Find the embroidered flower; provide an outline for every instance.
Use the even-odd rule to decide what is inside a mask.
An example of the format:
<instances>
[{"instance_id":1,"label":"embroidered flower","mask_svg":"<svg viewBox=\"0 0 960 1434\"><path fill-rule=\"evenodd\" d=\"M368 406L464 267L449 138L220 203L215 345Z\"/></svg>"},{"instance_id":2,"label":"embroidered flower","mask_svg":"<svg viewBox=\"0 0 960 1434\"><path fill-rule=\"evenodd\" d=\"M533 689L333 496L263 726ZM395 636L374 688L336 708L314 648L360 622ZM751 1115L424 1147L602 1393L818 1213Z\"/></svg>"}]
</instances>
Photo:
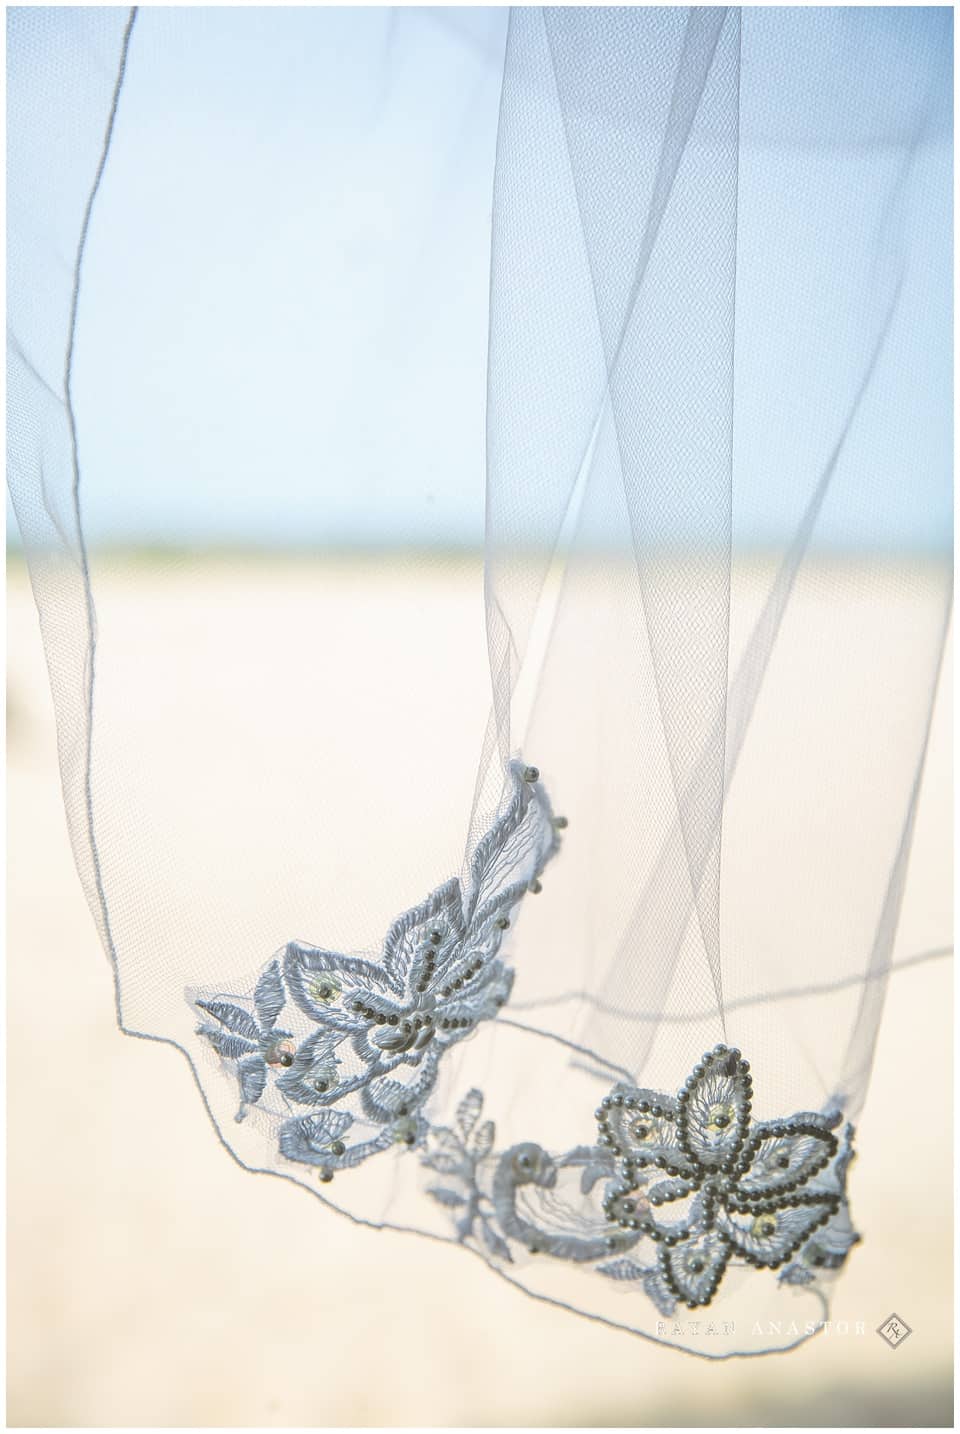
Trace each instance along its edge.
<instances>
[{"instance_id":1,"label":"embroidered flower","mask_svg":"<svg viewBox=\"0 0 960 1434\"><path fill-rule=\"evenodd\" d=\"M509 996L514 974L499 957L500 948L515 907L528 890L539 888L539 875L558 846L557 827L536 769L512 763L509 770L512 790L507 806L475 849L466 892L457 877L449 880L418 906L400 916L387 933L379 962L332 952L293 940L283 954L283 976L292 1000L330 1040L329 1051L345 1039L352 1047L358 1068L340 1076L324 1092L313 1086L322 1103L332 1104L403 1064L419 1066L429 1053L428 1070L434 1075L437 1054L473 1031L479 1022L494 1017Z\"/></svg>"},{"instance_id":2,"label":"embroidered flower","mask_svg":"<svg viewBox=\"0 0 960 1434\"><path fill-rule=\"evenodd\" d=\"M233 1002L217 998L207 1000L195 996L193 1005L216 1021L217 1025L201 1024L196 1032L209 1042L222 1058L234 1064L240 1086L241 1102L236 1119L243 1120L248 1105L257 1103L266 1088L268 1068L281 1072L293 1066L296 1060L296 1043L291 1033L277 1028L275 1023L286 1001L278 964L275 960L261 975L256 986L253 999L254 1015Z\"/></svg>"},{"instance_id":3,"label":"embroidered flower","mask_svg":"<svg viewBox=\"0 0 960 1434\"><path fill-rule=\"evenodd\" d=\"M815 1181L837 1154L838 1142L831 1129L840 1117L809 1113L758 1123L751 1121L752 1083L748 1065L737 1050L720 1045L703 1057L676 1098L619 1084L598 1110L599 1143L620 1159L620 1183L610 1188L604 1207L609 1219L623 1228L640 1231L660 1243L659 1265L666 1287L692 1309L711 1302L732 1256L761 1268L779 1268L840 1210L843 1189L836 1180ZM623 1203L652 1173L651 1167L662 1170L665 1177L645 1188L649 1211L624 1211ZM674 1223L662 1224L653 1212L674 1205L680 1216Z\"/></svg>"}]
</instances>

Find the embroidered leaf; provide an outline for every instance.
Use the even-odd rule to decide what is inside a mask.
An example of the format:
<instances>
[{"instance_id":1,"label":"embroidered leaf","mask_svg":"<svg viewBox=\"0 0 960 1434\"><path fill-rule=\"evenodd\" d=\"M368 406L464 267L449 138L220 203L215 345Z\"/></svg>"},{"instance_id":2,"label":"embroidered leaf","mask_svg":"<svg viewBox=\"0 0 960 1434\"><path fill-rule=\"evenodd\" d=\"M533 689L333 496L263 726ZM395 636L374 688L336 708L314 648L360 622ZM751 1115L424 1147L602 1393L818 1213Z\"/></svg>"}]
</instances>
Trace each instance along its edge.
<instances>
[{"instance_id":1,"label":"embroidered leaf","mask_svg":"<svg viewBox=\"0 0 960 1434\"><path fill-rule=\"evenodd\" d=\"M205 1025L197 1028L197 1033L207 1039L218 1053L226 1059L239 1060L244 1056L256 1053L258 1048L256 1043L241 1036L233 1034L223 1029Z\"/></svg>"},{"instance_id":2,"label":"embroidered leaf","mask_svg":"<svg viewBox=\"0 0 960 1434\"><path fill-rule=\"evenodd\" d=\"M285 949L283 974L287 989L296 1005L315 1021L329 1029L349 1033L358 1033L368 1029L369 1022L356 1007L375 1006L379 1011L393 1010L390 997L399 994L400 988L382 968L369 961L340 954L293 941Z\"/></svg>"},{"instance_id":3,"label":"embroidered leaf","mask_svg":"<svg viewBox=\"0 0 960 1434\"><path fill-rule=\"evenodd\" d=\"M296 1053L293 1064L277 1079L277 1087L292 1100L302 1104L324 1104L337 1088L339 1061L334 1051L335 1038L321 1028L316 1031L301 1044Z\"/></svg>"},{"instance_id":4,"label":"embroidered leaf","mask_svg":"<svg viewBox=\"0 0 960 1434\"><path fill-rule=\"evenodd\" d=\"M482 1110L483 1102L482 1092L474 1088L469 1091L457 1107L456 1120L465 1142L467 1141Z\"/></svg>"},{"instance_id":5,"label":"embroidered leaf","mask_svg":"<svg viewBox=\"0 0 960 1434\"><path fill-rule=\"evenodd\" d=\"M630 1281L642 1278L647 1271L644 1267L627 1258L620 1258L596 1267L597 1272L618 1281Z\"/></svg>"},{"instance_id":6,"label":"embroidered leaf","mask_svg":"<svg viewBox=\"0 0 960 1434\"><path fill-rule=\"evenodd\" d=\"M500 1008L509 998L515 974L512 968L507 967L499 960L492 960L472 983L470 989L443 1001L441 1007L444 1017L471 1023L495 1018Z\"/></svg>"},{"instance_id":7,"label":"embroidered leaf","mask_svg":"<svg viewBox=\"0 0 960 1434\"><path fill-rule=\"evenodd\" d=\"M206 1001L197 999L196 1004L210 1015L229 1031L241 1035L254 1042L258 1042L260 1038L260 1031L256 1021L243 1009L230 1003L218 1001Z\"/></svg>"},{"instance_id":8,"label":"embroidered leaf","mask_svg":"<svg viewBox=\"0 0 960 1434\"><path fill-rule=\"evenodd\" d=\"M493 1121L485 1121L478 1126L473 1135L472 1152L476 1158L481 1158L489 1154L493 1147L495 1138L495 1126Z\"/></svg>"},{"instance_id":9,"label":"embroidered leaf","mask_svg":"<svg viewBox=\"0 0 960 1434\"><path fill-rule=\"evenodd\" d=\"M736 1155L749 1124L752 1081L747 1068L738 1053L722 1046L706 1054L687 1082L684 1108L685 1134L680 1140L688 1154L707 1169L724 1168Z\"/></svg>"},{"instance_id":10,"label":"embroidered leaf","mask_svg":"<svg viewBox=\"0 0 960 1434\"><path fill-rule=\"evenodd\" d=\"M438 1050L432 1047L426 1051L416 1077L407 1083L384 1077L376 1077L363 1086L361 1098L365 1112L370 1119L380 1122L390 1120L409 1112L423 1103L432 1090L437 1078L438 1066Z\"/></svg>"},{"instance_id":11,"label":"embroidered leaf","mask_svg":"<svg viewBox=\"0 0 960 1434\"><path fill-rule=\"evenodd\" d=\"M740 1252L750 1257L755 1264L763 1266L776 1266L791 1256L818 1226L826 1222L836 1207L829 1197L813 1197L810 1202L755 1214L721 1209L717 1216L717 1227ZM800 1191L796 1199L803 1197Z\"/></svg>"},{"instance_id":12,"label":"embroidered leaf","mask_svg":"<svg viewBox=\"0 0 960 1434\"><path fill-rule=\"evenodd\" d=\"M464 1149L462 1143L454 1132L446 1128L441 1127L433 1129L431 1133L433 1142L432 1149L443 1153L462 1164L464 1160Z\"/></svg>"},{"instance_id":13,"label":"embroidered leaf","mask_svg":"<svg viewBox=\"0 0 960 1434\"><path fill-rule=\"evenodd\" d=\"M254 1002L262 1026L267 1029L272 1027L285 1002L285 995L280 974L279 963L275 960L262 974L255 989Z\"/></svg>"},{"instance_id":14,"label":"embroidered leaf","mask_svg":"<svg viewBox=\"0 0 960 1434\"><path fill-rule=\"evenodd\" d=\"M661 1245L659 1257L663 1279L668 1288L692 1307L709 1304L721 1280L730 1256L729 1243L712 1229L672 1248Z\"/></svg>"},{"instance_id":15,"label":"embroidered leaf","mask_svg":"<svg viewBox=\"0 0 960 1434\"><path fill-rule=\"evenodd\" d=\"M242 1099L245 1104L252 1104L258 1101L265 1088L266 1082L266 1065L260 1055L245 1058L239 1063L238 1070Z\"/></svg>"},{"instance_id":16,"label":"embroidered leaf","mask_svg":"<svg viewBox=\"0 0 960 1434\"><path fill-rule=\"evenodd\" d=\"M547 796L538 782L525 780L523 763L512 761L509 766L510 792L498 817L476 848L471 861L469 898L467 904L469 919L486 908L488 915L495 908L490 904L502 901L510 904L519 897L507 896L508 888L516 888L521 893L540 873L557 848L558 843Z\"/></svg>"},{"instance_id":17,"label":"embroidered leaf","mask_svg":"<svg viewBox=\"0 0 960 1434\"><path fill-rule=\"evenodd\" d=\"M499 927L498 922L506 918L508 922L512 911L520 902L527 892L529 878L509 884L493 898L485 903L474 915L471 925L471 942L475 943L489 955L494 954L499 948L505 928Z\"/></svg>"},{"instance_id":18,"label":"embroidered leaf","mask_svg":"<svg viewBox=\"0 0 960 1434\"><path fill-rule=\"evenodd\" d=\"M333 1141L340 1139L353 1122L352 1116L344 1112L325 1110L321 1114L299 1117L285 1121L280 1130L279 1145L281 1153L288 1158L300 1162L318 1165L334 1165L337 1159L329 1147ZM341 1155L340 1162L346 1158Z\"/></svg>"},{"instance_id":19,"label":"embroidered leaf","mask_svg":"<svg viewBox=\"0 0 960 1434\"><path fill-rule=\"evenodd\" d=\"M795 1119L787 1122L767 1122L755 1126L745 1151L743 1164L749 1161L749 1169L738 1181L740 1194L749 1199L765 1199L804 1185L828 1163L837 1149L837 1139L828 1131L806 1123L799 1129L793 1129Z\"/></svg>"},{"instance_id":20,"label":"embroidered leaf","mask_svg":"<svg viewBox=\"0 0 960 1434\"><path fill-rule=\"evenodd\" d=\"M677 1102L672 1098L654 1091L618 1084L601 1106L597 1116L604 1144L609 1141L627 1158L639 1166L659 1165L672 1167L683 1175L695 1175L695 1165L680 1146L677 1125Z\"/></svg>"},{"instance_id":21,"label":"embroidered leaf","mask_svg":"<svg viewBox=\"0 0 960 1434\"><path fill-rule=\"evenodd\" d=\"M419 953L429 949L435 952L434 963L442 966L454 951L463 935L463 906L459 878L451 878L418 906L402 914L393 924L385 939L383 949L383 965L393 978L402 982L407 978Z\"/></svg>"},{"instance_id":22,"label":"embroidered leaf","mask_svg":"<svg viewBox=\"0 0 960 1434\"><path fill-rule=\"evenodd\" d=\"M441 1187L427 1187L427 1193L442 1205L449 1207L458 1207L466 1204L467 1202L464 1196L452 1190Z\"/></svg>"}]
</instances>

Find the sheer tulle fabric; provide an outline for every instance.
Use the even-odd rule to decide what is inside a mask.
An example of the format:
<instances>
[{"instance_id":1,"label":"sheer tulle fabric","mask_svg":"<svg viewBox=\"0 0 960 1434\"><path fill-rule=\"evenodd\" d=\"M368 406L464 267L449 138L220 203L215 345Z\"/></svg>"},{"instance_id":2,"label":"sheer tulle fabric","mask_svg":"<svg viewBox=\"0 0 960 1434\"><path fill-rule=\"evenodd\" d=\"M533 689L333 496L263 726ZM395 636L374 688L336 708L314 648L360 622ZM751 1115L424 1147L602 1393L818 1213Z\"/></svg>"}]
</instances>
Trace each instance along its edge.
<instances>
[{"instance_id":1,"label":"sheer tulle fabric","mask_svg":"<svg viewBox=\"0 0 960 1434\"><path fill-rule=\"evenodd\" d=\"M9 477L42 624L57 715L65 803L79 872L112 964L122 1028L184 1050L222 1140L243 1164L297 1181L352 1218L460 1242L533 1294L691 1349L687 1304L724 1327L709 1353L757 1352L798 1342L824 1317L829 1284L854 1246L846 1175L892 963L930 715L949 613L951 16L942 10L522 9L494 12L12 10L10 14ZM189 648L179 639L204 568L180 551L141 586L135 632L86 513L106 514L113 541L149 532L171 473L183 484L182 537L197 548L238 539L231 494L243 489L268 540L298 543L308 580L268 566ZM344 559L358 486L366 495L362 558ZM439 551L403 584L394 549Z\"/></svg>"}]
</instances>

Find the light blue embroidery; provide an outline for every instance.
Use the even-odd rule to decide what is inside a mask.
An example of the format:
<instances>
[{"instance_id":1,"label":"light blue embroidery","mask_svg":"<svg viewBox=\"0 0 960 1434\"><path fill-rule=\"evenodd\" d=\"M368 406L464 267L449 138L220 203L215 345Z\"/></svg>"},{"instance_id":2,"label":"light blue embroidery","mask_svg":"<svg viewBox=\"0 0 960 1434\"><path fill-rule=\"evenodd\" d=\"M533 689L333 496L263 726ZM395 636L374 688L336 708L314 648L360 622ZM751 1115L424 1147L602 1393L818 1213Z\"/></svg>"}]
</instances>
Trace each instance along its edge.
<instances>
[{"instance_id":1,"label":"light blue embroidery","mask_svg":"<svg viewBox=\"0 0 960 1434\"><path fill-rule=\"evenodd\" d=\"M295 1005L331 1038L331 1046L348 1039L360 1068L331 1082L322 1093L323 1102L331 1104L403 1065L420 1066L427 1052L429 1077L420 1083L416 1097L404 1096L403 1101L420 1103L432 1089L438 1054L470 1034L481 1021L492 1019L509 997L514 974L498 955L514 909L528 890L539 885L540 873L557 848L556 826L535 769L511 764L512 793L507 807L475 850L466 892L457 877L449 880L418 906L403 914L387 932L379 964L296 942L288 943L283 960L284 983Z\"/></svg>"},{"instance_id":2,"label":"light blue embroidery","mask_svg":"<svg viewBox=\"0 0 960 1434\"><path fill-rule=\"evenodd\" d=\"M427 1186L427 1193L439 1203L459 1212L456 1221L457 1238L462 1241L475 1232L475 1226L479 1225L483 1241L490 1253L508 1262L512 1261L509 1247L496 1228L491 1201L480 1189L477 1178L478 1166L492 1153L496 1129L491 1121L480 1121L484 1098L479 1090L473 1089L467 1093L456 1110L456 1129L430 1127L426 1152L420 1160L423 1165L454 1182L453 1188L448 1184Z\"/></svg>"},{"instance_id":3,"label":"light blue embroidery","mask_svg":"<svg viewBox=\"0 0 960 1434\"><path fill-rule=\"evenodd\" d=\"M693 1310L711 1303L731 1262L780 1271L780 1283L805 1286L841 1266L859 1237L851 1226L845 1181L853 1153L853 1127L837 1140L840 1111L804 1113L765 1123L752 1120L752 1075L739 1051L720 1045L705 1054L675 1097L620 1082L600 1104L596 1142L553 1155L531 1140L495 1151L495 1126L483 1116L483 1094L472 1088L458 1106L453 1127L433 1125L423 1112L445 1051L495 1015L510 993L514 973L500 953L516 907L527 891L540 891L540 873L557 850L563 819L554 818L536 769L510 763L504 807L474 852L465 885L454 877L392 924L377 962L292 941L261 973L251 999L194 993L189 997L202 1019L197 1031L239 1080L241 1120L252 1107L274 1122L281 1157L316 1170L321 1182L389 1149L415 1150L432 1179L425 1192L452 1218L457 1240L476 1242L493 1260L512 1264L519 1251L590 1265L611 1282L641 1287L660 1313L671 1317L681 1301Z\"/></svg>"},{"instance_id":4,"label":"light blue embroidery","mask_svg":"<svg viewBox=\"0 0 960 1434\"><path fill-rule=\"evenodd\" d=\"M514 761L508 766L506 795L499 814L474 851L465 883L454 877L392 923L377 962L292 940L261 974L248 1012L235 998L192 994L194 1008L217 1023L203 1022L197 1031L233 1070L241 1086L240 1120L254 1105L281 1117L298 1106L336 1108L350 1117L352 1134L362 1136L346 1153L329 1158L326 1124L303 1117L283 1122L280 1152L286 1157L333 1171L396 1144L418 1145L424 1137L417 1113L435 1086L440 1058L451 1045L470 1036L481 1022L494 1018L509 996L514 974L500 953L517 906L528 891L540 891L540 875L558 848L563 819L554 817L537 769Z\"/></svg>"},{"instance_id":5,"label":"light blue embroidery","mask_svg":"<svg viewBox=\"0 0 960 1434\"><path fill-rule=\"evenodd\" d=\"M470 1164L468 1213L491 1206L505 1249L493 1252L511 1261L516 1248L594 1266L605 1278L625 1284L638 1283L662 1314L672 1315L680 1301L693 1309L712 1303L729 1263L783 1270L779 1280L793 1285L813 1282L819 1271L839 1268L858 1237L851 1226L846 1198L846 1174L853 1155L853 1129L848 1124L841 1144L832 1131L840 1122L839 1112L803 1113L777 1121L753 1122L750 1067L737 1051L720 1045L704 1056L676 1097L619 1083L600 1104L597 1143L554 1157L531 1141ZM568 1171L580 1169L579 1189L559 1189ZM471 1234L471 1224L461 1214L456 1232L461 1240ZM635 1250L649 1248L654 1260L636 1259ZM454 1174L456 1161L451 1148L449 1168Z\"/></svg>"},{"instance_id":6,"label":"light blue embroidery","mask_svg":"<svg viewBox=\"0 0 960 1434\"><path fill-rule=\"evenodd\" d=\"M253 996L254 1015L228 1000L195 998L194 1005L217 1022L217 1027L202 1023L197 1032L206 1038L221 1057L235 1065L241 1092L241 1103L237 1118L241 1120L248 1105L256 1103L265 1090L269 1065L283 1069L293 1064L296 1057L296 1045L291 1032L278 1029L275 1024L285 1001L278 964L275 960L261 975Z\"/></svg>"}]
</instances>

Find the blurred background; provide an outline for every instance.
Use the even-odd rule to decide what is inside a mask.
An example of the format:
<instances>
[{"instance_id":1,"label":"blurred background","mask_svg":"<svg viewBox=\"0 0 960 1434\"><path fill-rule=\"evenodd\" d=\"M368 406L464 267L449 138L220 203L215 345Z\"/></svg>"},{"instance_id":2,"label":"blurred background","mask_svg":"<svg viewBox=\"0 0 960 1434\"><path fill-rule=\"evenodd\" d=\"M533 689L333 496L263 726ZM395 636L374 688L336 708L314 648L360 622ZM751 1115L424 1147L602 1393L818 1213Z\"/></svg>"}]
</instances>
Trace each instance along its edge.
<instances>
[{"instance_id":1,"label":"blurred background","mask_svg":"<svg viewBox=\"0 0 960 1434\"><path fill-rule=\"evenodd\" d=\"M848 1323L791 1353L716 1364L604 1328L532 1300L465 1253L408 1235L359 1229L289 1184L242 1172L216 1141L185 1062L173 1048L122 1037L114 1024L112 980L72 864L59 786L52 711L35 609L22 565L14 556L8 566L8 1214L8 1422L30 1426L598 1425L949 1426L952 1422L951 961L937 958L902 970L891 981L851 1185L855 1222L864 1235L834 1291L832 1317ZM103 600L122 620L129 654L160 595L175 614L189 597L191 622L174 622L171 637L191 663L191 637L223 611L251 611L264 604L291 622L318 582L301 561L277 557L212 559L115 553L101 568ZM901 930L905 949L917 949L930 922L940 926L951 871L950 670L942 676ZM399 604L431 603L465 622L478 574L470 565L354 560L353 575ZM915 1331L894 1351L874 1331L894 1311ZM330 835L329 861L337 861L337 835Z\"/></svg>"}]
</instances>

